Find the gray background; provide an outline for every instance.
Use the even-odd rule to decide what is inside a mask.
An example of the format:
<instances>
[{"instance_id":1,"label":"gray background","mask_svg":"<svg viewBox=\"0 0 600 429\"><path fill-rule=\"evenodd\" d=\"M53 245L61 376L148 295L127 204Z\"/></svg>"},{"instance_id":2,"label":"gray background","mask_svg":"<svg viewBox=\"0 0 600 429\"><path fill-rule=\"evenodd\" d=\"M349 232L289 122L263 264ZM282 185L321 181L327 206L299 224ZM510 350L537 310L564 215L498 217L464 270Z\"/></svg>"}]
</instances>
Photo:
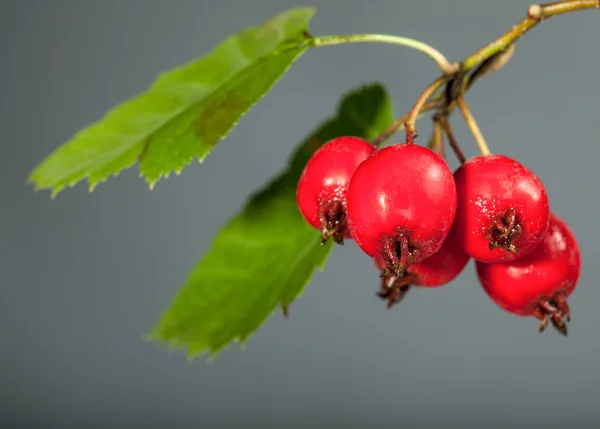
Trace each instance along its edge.
<instances>
[{"instance_id":1,"label":"gray background","mask_svg":"<svg viewBox=\"0 0 600 429\"><path fill-rule=\"evenodd\" d=\"M227 35L301 3L292 0L164 1L41 1L3 1L0 6L0 127L2 131L0 237L0 335L0 421L38 426L80 424L84 427L357 427L478 427L543 425L576 428L600 421L599 289L597 176L600 147L598 140L598 85L600 13L584 12L548 21L519 43L512 63L471 92L468 100L492 149L518 158L540 175L549 191L553 210L569 222L581 243L583 266L579 287L570 300L574 315L568 340L551 331L539 337L536 320L516 318L495 308L477 285L472 268L445 289L414 291L397 311L387 312L373 294L378 280L370 262L353 244L335 250L325 273L316 276L286 322L278 313L249 341L246 351L231 347L209 365L202 358L193 362L140 339L171 299L219 226L239 209L248 193L259 187L282 167L293 147L324 118L332 114L340 95L356 86L378 80L387 83L398 115L407 111L419 92L438 72L428 57L400 47L368 45L342 46L307 53L201 166L194 164L182 176L163 181L150 193L132 168L89 194L82 184L51 201L46 193L35 194L24 182L31 168L76 130L99 117L109 107L144 89L158 73L202 54ZM319 10L311 25L314 34L364 32L392 33L420 38L457 60L499 35L524 16L528 1L371 1L311 0ZM469 155L477 150L458 114L453 118L457 135ZM423 139L428 138L428 121L419 122Z\"/></svg>"}]
</instances>

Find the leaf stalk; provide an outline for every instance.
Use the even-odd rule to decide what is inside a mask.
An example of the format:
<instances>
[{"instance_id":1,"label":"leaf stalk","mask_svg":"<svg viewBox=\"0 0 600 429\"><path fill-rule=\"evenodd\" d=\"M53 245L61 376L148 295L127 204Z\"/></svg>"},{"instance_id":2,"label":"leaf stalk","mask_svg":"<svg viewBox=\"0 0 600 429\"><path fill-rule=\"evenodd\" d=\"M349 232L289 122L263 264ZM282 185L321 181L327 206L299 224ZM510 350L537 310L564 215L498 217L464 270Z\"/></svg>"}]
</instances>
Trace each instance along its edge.
<instances>
[{"instance_id":1,"label":"leaf stalk","mask_svg":"<svg viewBox=\"0 0 600 429\"><path fill-rule=\"evenodd\" d=\"M425 43L415 39L393 35L377 34L351 34L347 35L333 35L314 37L311 38L310 42L313 47L331 46L349 43L364 43L373 42L386 43L404 46L417 50L431 57L436 63L442 72L446 75L453 75L458 69L458 64L450 62L440 51Z\"/></svg>"}]
</instances>

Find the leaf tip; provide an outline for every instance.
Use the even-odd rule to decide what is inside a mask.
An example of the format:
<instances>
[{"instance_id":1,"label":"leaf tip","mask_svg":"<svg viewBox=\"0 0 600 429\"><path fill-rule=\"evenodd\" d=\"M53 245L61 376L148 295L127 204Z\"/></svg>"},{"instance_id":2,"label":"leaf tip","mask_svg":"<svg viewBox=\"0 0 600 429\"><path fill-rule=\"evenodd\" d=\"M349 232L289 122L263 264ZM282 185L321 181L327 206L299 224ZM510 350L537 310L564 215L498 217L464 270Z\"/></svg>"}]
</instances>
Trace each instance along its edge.
<instances>
[{"instance_id":1,"label":"leaf tip","mask_svg":"<svg viewBox=\"0 0 600 429\"><path fill-rule=\"evenodd\" d=\"M36 181L34 175L35 171L32 171L26 178L25 180L25 184L28 185L33 185L35 190L38 191Z\"/></svg>"},{"instance_id":2,"label":"leaf tip","mask_svg":"<svg viewBox=\"0 0 600 429\"><path fill-rule=\"evenodd\" d=\"M28 186L32 186L34 193L38 193L43 190L48 188L48 186L41 185L41 181L38 175L38 166L26 177L24 185ZM54 198L53 195L58 193L62 188L62 187L55 186L51 188L52 192L51 194L51 198Z\"/></svg>"},{"instance_id":3,"label":"leaf tip","mask_svg":"<svg viewBox=\"0 0 600 429\"><path fill-rule=\"evenodd\" d=\"M41 187L37 185L37 184L31 177L27 177L27 178L24 183L26 187L27 186L31 186L33 191L33 193L38 193L41 191Z\"/></svg>"}]
</instances>

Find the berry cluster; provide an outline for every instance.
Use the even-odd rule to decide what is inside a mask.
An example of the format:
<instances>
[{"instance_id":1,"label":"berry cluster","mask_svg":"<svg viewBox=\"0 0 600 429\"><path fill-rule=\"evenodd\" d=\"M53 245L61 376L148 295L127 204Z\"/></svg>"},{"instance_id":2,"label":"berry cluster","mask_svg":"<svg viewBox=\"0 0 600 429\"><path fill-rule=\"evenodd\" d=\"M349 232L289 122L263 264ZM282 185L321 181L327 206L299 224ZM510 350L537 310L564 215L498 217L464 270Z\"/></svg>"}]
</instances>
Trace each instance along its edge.
<instances>
[{"instance_id":1,"label":"berry cluster","mask_svg":"<svg viewBox=\"0 0 600 429\"><path fill-rule=\"evenodd\" d=\"M570 315L567 298L574 291L580 272L580 256L577 241L568 226L550 210L547 193L540 179L522 164L504 155L490 154L476 156L467 160L453 173L443 157L435 151L413 143L412 134L408 133L406 142L378 149L367 141L354 137L340 137L327 142L309 160L298 183L297 198L300 211L311 225L321 231L322 242L332 239L339 244L350 238L373 260L382 280L377 294L387 302L388 308L400 301L411 287L438 287L450 283L462 272L470 260L474 260L478 279L484 291L501 309L520 316L533 316L540 320L540 333L550 323L565 336Z\"/></svg>"}]
</instances>

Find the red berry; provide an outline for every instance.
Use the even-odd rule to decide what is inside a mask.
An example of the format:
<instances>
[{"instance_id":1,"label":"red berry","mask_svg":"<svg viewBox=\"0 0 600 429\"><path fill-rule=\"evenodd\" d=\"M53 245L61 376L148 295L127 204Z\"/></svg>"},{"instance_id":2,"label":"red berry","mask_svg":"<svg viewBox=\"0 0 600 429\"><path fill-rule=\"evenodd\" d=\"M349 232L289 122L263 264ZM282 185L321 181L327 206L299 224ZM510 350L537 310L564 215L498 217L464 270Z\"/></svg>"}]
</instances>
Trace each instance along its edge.
<instances>
[{"instance_id":1,"label":"red berry","mask_svg":"<svg viewBox=\"0 0 600 429\"><path fill-rule=\"evenodd\" d=\"M417 263L429 257L440 248L450 229L455 215L456 205L456 190L451 171L445 161L432 150L414 144L404 143L386 147L376 152L356 169L349 186L347 207L349 227L353 238L361 249L368 255L383 261L387 264L387 270L400 278L409 264Z\"/></svg>"},{"instance_id":2,"label":"red berry","mask_svg":"<svg viewBox=\"0 0 600 429\"><path fill-rule=\"evenodd\" d=\"M449 283L455 279L463 270L471 258L457 246L457 240L456 229L453 227L439 250L431 256L418 263L407 266L405 274L400 280L392 273L386 273L387 262L382 260L374 259L377 268L383 271L383 276L381 280L381 287L378 295L382 298L388 300L388 308L402 299L411 286L430 288L440 287Z\"/></svg>"},{"instance_id":3,"label":"red berry","mask_svg":"<svg viewBox=\"0 0 600 429\"><path fill-rule=\"evenodd\" d=\"M484 290L498 306L508 312L521 316L533 316L541 320L540 333L547 326L548 318L561 333L567 334L566 322L570 320L570 311L566 299L575 289L580 273L580 254L578 244L572 232L562 219L551 213L549 228L542 240L534 250L527 255L517 260L502 263L488 264L476 261L477 275Z\"/></svg>"},{"instance_id":4,"label":"red berry","mask_svg":"<svg viewBox=\"0 0 600 429\"><path fill-rule=\"evenodd\" d=\"M488 263L508 261L517 259L532 251L542 238L548 227L549 213L549 201L544 185L535 174L520 163L506 156L494 154L474 157L465 162L454 174L456 184L458 203L456 216L458 229L461 236L461 244L467 253L476 260Z\"/></svg>"},{"instance_id":5,"label":"red berry","mask_svg":"<svg viewBox=\"0 0 600 429\"><path fill-rule=\"evenodd\" d=\"M343 244L343 239L351 237L347 227L346 204L347 189L351 177L359 164L375 152L375 147L365 140L355 137L339 137L327 142L314 153L307 163L298 183L297 190L297 201L300 211L310 225L321 231L323 243L331 237L339 244Z\"/></svg>"}]
</instances>

